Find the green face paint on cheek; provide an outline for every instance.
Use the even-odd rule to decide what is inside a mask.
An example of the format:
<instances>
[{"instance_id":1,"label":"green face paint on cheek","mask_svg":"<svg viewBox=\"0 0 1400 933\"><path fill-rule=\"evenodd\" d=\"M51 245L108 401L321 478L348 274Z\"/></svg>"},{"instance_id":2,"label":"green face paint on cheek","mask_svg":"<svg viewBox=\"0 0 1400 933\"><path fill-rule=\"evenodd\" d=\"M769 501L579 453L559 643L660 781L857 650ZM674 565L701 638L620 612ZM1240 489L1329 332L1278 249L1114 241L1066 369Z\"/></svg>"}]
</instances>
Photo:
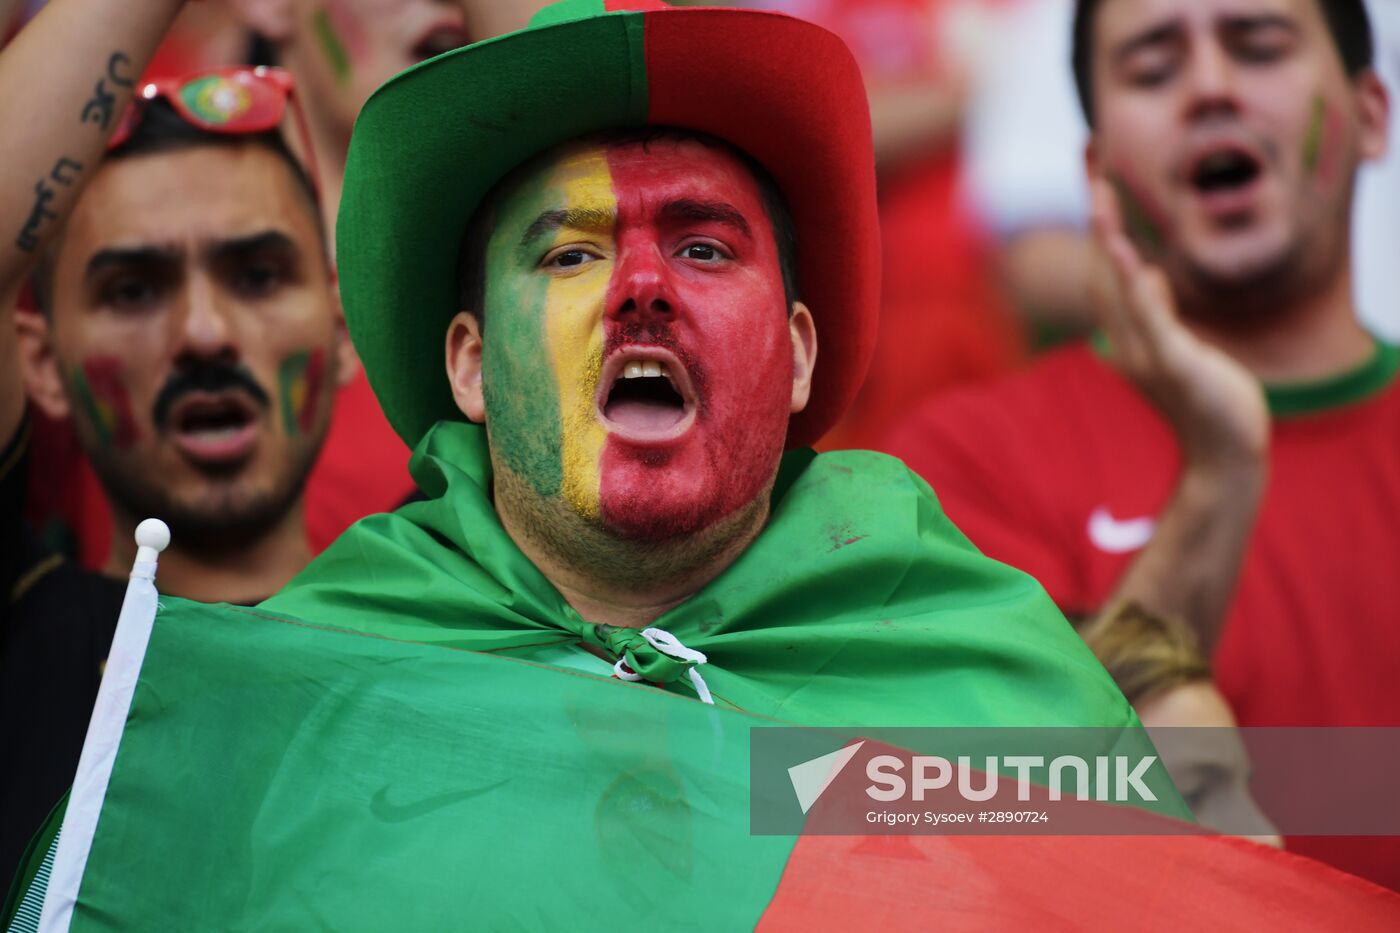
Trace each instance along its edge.
<instances>
[{"instance_id":1,"label":"green face paint on cheek","mask_svg":"<svg viewBox=\"0 0 1400 933\"><path fill-rule=\"evenodd\" d=\"M1165 245L1165 239L1161 230L1140 200L1123 179L1113 178L1112 182L1117 193L1126 231L1134 242L1154 253L1160 253Z\"/></svg>"},{"instance_id":2,"label":"green face paint on cheek","mask_svg":"<svg viewBox=\"0 0 1400 933\"><path fill-rule=\"evenodd\" d=\"M287 357L280 366L278 375L280 406L284 429L289 436L307 433L314 423L324 376L324 351L317 349L294 353Z\"/></svg>"},{"instance_id":3,"label":"green face paint on cheek","mask_svg":"<svg viewBox=\"0 0 1400 933\"><path fill-rule=\"evenodd\" d=\"M1325 99L1319 94L1314 98L1311 118L1303 145L1303 165L1306 172L1311 174L1316 172L1320 164L1324 138L1324 128L1326 123L1327 107Z\"/></svg>"},{"instance_id":4,"label":"green face paint on cheek","mask_svg":"<svg viewBox=\"0 0 1400 933\"><path fill-rule=\"evenodd\" d=\"M81 367L73 368L71 382L79 403L93 428L100 446L104 449L114 447L125 450L137 441L137 432L123 375L124 368L121 359L111 356L93 356L84 361Z\"/></svg>"},{"instance_id":5,"label":"green face paint on cheek","mask_svg":"<svg viewBox=\"0 0 1400 933\"><path fill-rule=\"evenodd\" d=\"M332 21L329 10L322 8L313 15L312 22L313 31L338 83L343 85L349 82L352 70L350 55L340 35Z\"/></svg>"},{"instance_id":6,"label":"green face paint on cheek","mask_svg":"<svg viewBox=\"0 0 1400 933\"><path fill-rule=\"evenodd\" d=\"M557 382L546 349L545 314L549 278L534 275L515 246L520 234L539 214L558 201L540 184L533 190L523 190L508 202L487 250L483 353L483 390L493 453L540 496L557 496L562 485L561 422Z\"/></svg>"}]
</instances>

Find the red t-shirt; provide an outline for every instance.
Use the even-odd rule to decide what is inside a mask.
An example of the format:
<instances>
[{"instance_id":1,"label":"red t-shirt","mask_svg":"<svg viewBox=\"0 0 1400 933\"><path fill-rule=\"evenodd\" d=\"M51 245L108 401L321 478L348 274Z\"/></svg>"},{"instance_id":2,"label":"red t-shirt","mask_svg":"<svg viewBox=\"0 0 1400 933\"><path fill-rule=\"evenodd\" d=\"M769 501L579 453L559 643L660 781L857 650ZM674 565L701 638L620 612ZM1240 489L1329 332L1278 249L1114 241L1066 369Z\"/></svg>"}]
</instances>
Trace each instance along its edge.
<instances>
[{"instance_id":1,"label":"red t-shirt","mask_svg":"<svg viewBox=\"0 0 1400 933\"><path fill-rule=\"evenodd\" d=\"M1400 726L1400 414L1399 351L1383 345L1367 366L1325 383L1268 390L1274 417L1268 485L1214 662L1217 684L1244 726ZM1102 606L1151 533L1151 524L1172 494L1181 463L1175 438L1155 409L1087 345L1052 353L1029 370L988 388L961 391L930 401L903 422L886 448L930 482L949 516L985 553L1035 576L1068 615L1088 615ZM1393 840L1289 839L1289 846L1400 889L1400 846Z\"/></svg>"},{"instance_id":2,"label":"red t-shirt","mask_svg":"<svg viewBox=\"0 0 1400 933\"><path fill-rule=\"evenodd\" d=\"M880 187L883 280L880 331L870 369L859 395L840 423L820 442L821 449L873 447L918 399L960 384L989 379L1012 371L1024 358L1025 337L991 269L990 245L979 222L960 195L961 163L955 143L881 170ZM785 12L818 24L838 35L852 51L868 83L879 88L947 80L951 65L945 53L951 17L970 13L969 3L935 0L752 0L746 5ZM975 7L994 7L1011 0L975 0Z\"/></svg>"}]
</instances>

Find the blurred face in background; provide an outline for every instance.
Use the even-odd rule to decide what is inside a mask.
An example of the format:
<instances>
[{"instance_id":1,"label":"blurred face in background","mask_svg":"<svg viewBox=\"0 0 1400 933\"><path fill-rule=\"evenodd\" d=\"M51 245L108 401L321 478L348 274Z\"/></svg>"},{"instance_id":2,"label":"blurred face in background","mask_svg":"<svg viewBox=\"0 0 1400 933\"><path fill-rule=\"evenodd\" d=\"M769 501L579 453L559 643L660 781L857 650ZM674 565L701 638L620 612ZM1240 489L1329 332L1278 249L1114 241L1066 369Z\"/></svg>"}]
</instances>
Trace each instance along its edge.
<instances>
[{"instance_id":1,"label":"blurred face in background","mask_svg":"<svg viewBox=\"0 0 1400 933\"><path fill-rule=\"evenodd\" d=\"M293 72L308 111L325 128L348 136L357 113L374 90L392 76L417 63L476 40L469 23L467 0L233 0L248 24L277 48L278 62Z\"/></svg>"},{"instance_id":2,"label":"blurred face in background","mask_svg":"<svg viewBox=\"0 0 1400 933\"><path fill-rule=\"evenodd\" d=\"M114 507L135 521L156 514L169 522L179 541L235 546L268 531L293 507L328 426L333 390L348 346L312 202L281 156L263 145L199 146L126 157L103 165L81 197L53 257L52 306L48 322L30 314L20 333L30 397L52 418L70 418Z\"/></svg>"},{"instance_id":3,"label":"blurred face in background","mask_svg":"<svg viewBox=\"0 0 1400 933\"><path fill-rule=\"evenodd\" d=\"M1220 305L1222 297L1239 298L1239 307L1320 286L1346 270L1350 206L1358 163L1383 155L1387 116L1385 92L1372 72L1349 78L1317 0L1104 0L1094 21L1092 70L1096 124L1089 154L1091 168L1108 176L1118 189L1129 231L1146 256L1164 266L1189 309L1194 304Z\"/></svg>"}]
</instances>

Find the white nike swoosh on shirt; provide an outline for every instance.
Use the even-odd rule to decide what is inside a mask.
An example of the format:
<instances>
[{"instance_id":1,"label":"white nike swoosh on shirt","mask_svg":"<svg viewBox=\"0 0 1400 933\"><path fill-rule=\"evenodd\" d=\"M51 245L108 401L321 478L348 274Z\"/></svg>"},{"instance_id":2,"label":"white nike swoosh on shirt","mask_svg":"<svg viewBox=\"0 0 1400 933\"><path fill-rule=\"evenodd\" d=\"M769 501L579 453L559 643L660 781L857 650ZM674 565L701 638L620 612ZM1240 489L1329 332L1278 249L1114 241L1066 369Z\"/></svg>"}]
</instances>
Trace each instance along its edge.
<instances>
[{"instance_id":1,"label":"white nike swoosh on shirt","mask_svg":"<svg viewBox=\"0 0 1400 933\"><path fill-rule=\"evenodd\" d=\"M1094 510L1089 519L1087 529L1091 542L1102 551L1114 554L1126 553L1140 549L1149 542L1155 530L1156 520L1150 516L1124 520L1115 519L1106 506L1100 506Z\"/></svg>"}]
</instances>

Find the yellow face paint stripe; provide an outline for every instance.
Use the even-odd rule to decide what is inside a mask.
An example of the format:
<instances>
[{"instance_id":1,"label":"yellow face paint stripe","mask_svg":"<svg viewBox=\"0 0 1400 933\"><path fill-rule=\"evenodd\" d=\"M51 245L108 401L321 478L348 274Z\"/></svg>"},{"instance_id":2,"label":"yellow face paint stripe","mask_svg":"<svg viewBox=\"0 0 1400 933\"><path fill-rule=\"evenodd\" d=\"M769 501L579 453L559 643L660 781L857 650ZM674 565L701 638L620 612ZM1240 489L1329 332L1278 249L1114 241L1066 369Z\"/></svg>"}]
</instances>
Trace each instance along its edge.
<instances>
[{"instance_id":1,"label":"yellow face paint stripe","mask_svg":"<svg viewBox=\"0 0 1400 933\"><path fill-rule=\"evenodd\" d=\"M601 372L605 338L604 315L607 281L599 282L598 276L608 276L611 263L591 263L591 267L550 283L544 307L550 309L545 324L546 339L559 390L562 474L561 495L578 514L594 519L599 516L600 462L607 433L595 416L595 399ZM573 163L553 179L551 186L568 192L566 208L616 212L616 200L605 153ZM577 236L576 231L560 230L551 249Z\"/></svg>"}]
</instances>

